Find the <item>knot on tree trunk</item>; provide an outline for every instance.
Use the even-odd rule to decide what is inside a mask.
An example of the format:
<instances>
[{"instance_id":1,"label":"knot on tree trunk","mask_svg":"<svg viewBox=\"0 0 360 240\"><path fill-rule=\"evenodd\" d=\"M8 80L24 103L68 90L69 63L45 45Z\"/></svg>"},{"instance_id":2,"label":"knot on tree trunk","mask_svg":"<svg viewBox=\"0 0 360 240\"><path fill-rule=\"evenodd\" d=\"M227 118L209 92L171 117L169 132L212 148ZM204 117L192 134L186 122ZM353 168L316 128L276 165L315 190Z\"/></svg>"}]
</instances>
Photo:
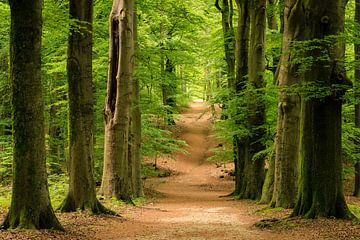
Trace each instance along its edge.
<instances>
[{"instance_id":1,"label":"knot on tree trunk","mask_svg":"<svg viewBox=\"0 0 360 240\"><path fill-rule=\"evenodd\" d=\"M322 16L321 21L320 19L321 23L326 24L328 24L330 20L330 17L325 15L326 16Z\"/></svg>"}]
</instances>

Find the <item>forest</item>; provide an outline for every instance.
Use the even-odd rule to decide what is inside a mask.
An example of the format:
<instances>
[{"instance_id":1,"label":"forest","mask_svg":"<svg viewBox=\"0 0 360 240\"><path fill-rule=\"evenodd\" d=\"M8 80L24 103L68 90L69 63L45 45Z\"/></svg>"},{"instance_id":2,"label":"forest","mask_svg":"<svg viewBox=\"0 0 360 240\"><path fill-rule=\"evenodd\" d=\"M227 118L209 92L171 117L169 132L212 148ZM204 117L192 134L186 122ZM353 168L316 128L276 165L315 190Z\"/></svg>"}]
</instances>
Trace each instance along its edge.
<instances>
[{"instance_id":1,"label":"forest","mask_svg":"<svg viewBox=\"0 0 360 240\"><path fill-rule=\"evenodd\" d=\"M360 239L360 0L112 0L0 0L0 239L317 239Z\"/></svg>"}]
</instances>

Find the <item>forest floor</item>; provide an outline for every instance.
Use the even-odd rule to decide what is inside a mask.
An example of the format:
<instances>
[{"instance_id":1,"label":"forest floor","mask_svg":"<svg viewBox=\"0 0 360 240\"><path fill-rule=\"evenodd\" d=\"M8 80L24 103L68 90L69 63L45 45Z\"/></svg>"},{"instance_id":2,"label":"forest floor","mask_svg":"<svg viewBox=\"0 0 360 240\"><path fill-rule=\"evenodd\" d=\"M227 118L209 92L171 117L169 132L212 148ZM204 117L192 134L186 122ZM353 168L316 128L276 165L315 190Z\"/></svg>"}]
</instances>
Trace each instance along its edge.
<instances>
[{"instance_id":1,"label":"forest floor","mask_svg":"<svg viewBox=\"0 0 360 240\"><path fill-rule=\"evenodd\" d=\"M123 217L96 216L85 213L74 213L56 214L67 231L62 233L51 231L0 231L0 239L129 239L153 240L223 239L254 239L258 240L279 239L360 239L360 224L352 221L319 219L315 220L289 219L278 223L271 227L257 228L254 224L264 218L281 218L289 214L289 210L278 209L270 210L252 201L244 200L234 200L229 197L222 197L232 192L235 183L227 173L232 169L232 164L220 165L207 161L212 149L221 145L212 137L210 127L211 115L207 108L205 103L194 102L187 111L183 113L177 123L177 134L179 138L185 140L188 145L185 149L189 154L175 154L174 159L166 158L159 159L158 163L159 169L165 169L171 176L146 179L145 184L146 191L150 197L145 203L138 206L122 206L115 209ZM346 200L352 204L360 206L360 200L348 196ZM0 222L4 217L5 211L1 211Z\"/></svg>"}]
</instances>

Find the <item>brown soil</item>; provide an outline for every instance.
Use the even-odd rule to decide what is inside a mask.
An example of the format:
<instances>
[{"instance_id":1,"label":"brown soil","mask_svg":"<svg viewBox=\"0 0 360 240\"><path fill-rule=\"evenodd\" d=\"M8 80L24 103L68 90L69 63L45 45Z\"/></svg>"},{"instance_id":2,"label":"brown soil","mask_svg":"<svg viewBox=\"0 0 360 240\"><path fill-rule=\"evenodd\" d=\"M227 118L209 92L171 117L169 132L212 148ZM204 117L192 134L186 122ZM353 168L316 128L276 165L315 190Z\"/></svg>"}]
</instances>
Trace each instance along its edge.
<instances>
[{"instance_id":1,"label":"brown soil","mask_svg":"<svg viewBox=\"0 0 360 240\"><path fill-rule=\"evenodd\" d=\"M183 113L177 123L180 138L185 140L189 144L186 148L189 154L178 154L172 159L160 159L159 167L168 168L179 174L164 178L146 179L146 187L151 190L152 194L158 192L157 197L143 206L137 207L122 207L119 211L123 217L91 216L85 213L58 214L58 216L68 232L62 233L47 231L0 232L0 239L137 239L141 240L182 239L297 239L360 239L360 229L359 224L351 221L327 220L304 220L298 219L286 221L271 228L260 228L254 227L255 223L263 218L284 217L289 211L256 214L256 210L262 209L265 205L257 205L253 201L239 200L234 200L228 197L220 197L228 194L233 190L234 182L226 173L231 168L231 164L222 167L206 160L211 154L211 149L219 144L211 137L210 124L210 115L204 103L192 103L188 112Z\"/></svg>"}]
</instances>

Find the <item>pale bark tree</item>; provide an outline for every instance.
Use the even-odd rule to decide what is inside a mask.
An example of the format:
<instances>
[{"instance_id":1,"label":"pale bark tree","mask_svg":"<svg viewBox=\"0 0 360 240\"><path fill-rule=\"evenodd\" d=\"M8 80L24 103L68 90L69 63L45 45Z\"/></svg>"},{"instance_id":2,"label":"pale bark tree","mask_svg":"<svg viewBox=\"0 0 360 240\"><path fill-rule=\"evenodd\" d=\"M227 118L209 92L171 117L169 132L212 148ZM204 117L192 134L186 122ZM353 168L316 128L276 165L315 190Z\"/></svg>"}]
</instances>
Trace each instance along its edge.
<instances>
[{"instance_id":1,"label":"pale bark tree","mask_svg":"<svg viewBox=\"0 0 360 240\"><path fill-rule=\"evenodd\" d=\"M294 206L297 192L298 170L298 159L300 132L299 128L300 116L300 96L288 90L292 87L296 86L302 80L298 73L298 66L294 63L295 53L291 53L291 46L292 42L302 40L305 33L305 28L296 28L297 21L301 21L301 19L294 20L291 18L296 18L299 10L301 11L298 6L298 1L286 1L284 16L284 23L288 27L284 29L283 38L282 56L280 62L277 79L280 90L278 101L277 133L275 143L275 175L274 190L270 206L290 208Z\"/></svg>"},{"instance_id":2,"label":"pale bark tree","mask_svg":"<svg viewBox=\"0 0 360 240\"><path fill-rule=\"evenodd\" d=\"M45 159L44 103L41 76L41 53L42 19L42 1L38 0L29 1L23 0L9 0L11 10L10 65L10 76L12 84L13 120L13 133L14 143L13 166L13 180L11 205L2 227L8 229L20 228L53 229L61 230L63 229L56 217L51 206L48 189Z\"/></svg>"},{"instance_id":3,"label":"pale bark tree","mask_svg":"<svg viewBox=\"0 0 360 240\"><path fill-rule=\"evenodd\" d=\"M109 19L110 32L109 61L109 65L106 97L104 114L105 120L104 166L103 177L100 191L102 195L108 198L115 196L118 199L128 201L132 199L131 182L129 176L129 140L131 103L134 59L134 27L133 23L134 19L134 1L118 0L114 0L111 13Z\"/></svg>"}]
</instances>

